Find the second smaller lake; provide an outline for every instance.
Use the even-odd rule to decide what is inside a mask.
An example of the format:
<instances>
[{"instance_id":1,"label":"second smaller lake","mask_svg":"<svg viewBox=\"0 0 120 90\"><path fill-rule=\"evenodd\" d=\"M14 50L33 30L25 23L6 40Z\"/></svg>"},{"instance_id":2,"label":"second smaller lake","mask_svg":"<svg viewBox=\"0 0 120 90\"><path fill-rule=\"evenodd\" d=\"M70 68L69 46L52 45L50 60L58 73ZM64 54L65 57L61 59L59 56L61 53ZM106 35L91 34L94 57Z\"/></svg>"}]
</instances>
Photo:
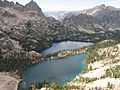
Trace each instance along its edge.
<instances>
[{"instance_id":1,"label":"second smaller lake","mask_svg":"<svg viewBox=\"0 0 120 90\"><path fill-rule=\"evenodd\" d=\"M55 43L54 43L51 45L53 46L43 51L42 54L47 55L47 54L51 54L59 51L66 50L71 50L79 48L86 46L88 46L94 43L87 42L83 42L69 41L65 41L61 42L57 43L59 42Z\"/></svg>"}]
</instances>

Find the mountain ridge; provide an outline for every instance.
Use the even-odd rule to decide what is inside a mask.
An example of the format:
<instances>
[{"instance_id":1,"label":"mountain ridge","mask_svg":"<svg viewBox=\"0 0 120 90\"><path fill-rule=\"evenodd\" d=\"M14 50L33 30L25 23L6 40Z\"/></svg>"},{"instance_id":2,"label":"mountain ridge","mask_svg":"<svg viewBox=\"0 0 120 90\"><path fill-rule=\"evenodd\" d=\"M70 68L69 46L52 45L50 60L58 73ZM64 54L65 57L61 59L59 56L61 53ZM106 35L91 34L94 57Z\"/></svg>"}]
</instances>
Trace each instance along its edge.
<instances>
[{"instance_id":1,"label":"mountain ridge","mask_svg":"<svg viewBox=\"0 0 120 90\"><path fill-rule=\"evenodd\" d=\"M94 15L96 10L97 11L96 9L102 10L103 9L116 10L120 10L120 9L112 6L106 6L105 4L101 4L101 5L96 6L92 8L80 10L70 11L62 11L62 14L59 16L58 16L61 11L53 11L49 12L51 11L45 12L45 13L47 17L50 17L51 16L58 20L62 21L64 18L70 17L69 14L70 12L72 17L72 15L73 15L77 16L75 15L81 14L85 14L92 15L92 12ZM95 8L95 12L94 10ZM93 13L93 11L94 11L94 12Z\"/></svg>"},{"instance_id":2,"label":"mountain ridge","mask_svg":"<svg viewBox=\"0 0 120 90\"><path fill-rule=\"evenodd\" d=\"M32 0L27 4L25 5L19 4L18 2L14 3L13 1L9 2L10 1L4 0L5 1L0 0L0 7L6 8L7 7L15 9L22 12L27 12L38 15L39 16L45 17L41 9L37 4L37 3Z\"/></svg>"}]
</instances>

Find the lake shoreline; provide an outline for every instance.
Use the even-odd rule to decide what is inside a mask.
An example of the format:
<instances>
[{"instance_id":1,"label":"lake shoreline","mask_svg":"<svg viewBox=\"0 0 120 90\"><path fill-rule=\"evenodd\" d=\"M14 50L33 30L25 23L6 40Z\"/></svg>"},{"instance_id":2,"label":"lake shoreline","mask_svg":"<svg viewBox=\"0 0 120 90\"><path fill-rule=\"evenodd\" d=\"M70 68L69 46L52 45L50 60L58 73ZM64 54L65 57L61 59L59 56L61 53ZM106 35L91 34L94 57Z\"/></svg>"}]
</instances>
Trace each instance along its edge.
<instances>
[{"instance_id":1,"label":"lake shoreline","mask_svg":"<svg viewBox=\"0 0 120 90\"><path fill-rule=\"evenodd\" d=\"M19 58L19 54L20 56L23 52L23 56L24 55L26 59L30 59L29 62L23 63L23 66L25 67L20 68L16 71L12 71L11 73L13 73L9 76L13 76L12 77L17 79L18 81L22 80L22 76L21 78L22 75L21 75L27 67L31 67L29 66L36 64L40 62L46 61L49 60L47 61L55 59L62 58L72 55L79 54L85 51L86 47L82 48L81 48L74 50L65 50L54 53L49 55L44 55L46 56L42 55L38 54L40 53L32 52L25 52L21 50L14 50L10 52L11 54L12 52L13 57L10 58L13 58L18 59L15 57L14 56L14 54L17 54ZM6 55L8 57L10 56L8 55L10 54ZM23 62L22 60L21 62ZM27 56L29 57L26 57Z\"/></svg>"},{"instance_id":2,"label":"lake shoreline","mask_svg":"<svg viewBox=\"0 0 120 90\"><path fill-rule=\"evenodd\" d=\"M46 50L52 47L52 44L55 43L65 42L72 41L70 42L74 41L72 42L78 42L91 43L97 43L99 41L92 41L80 40L73 40L65 39L63 40L55 40L51 41L51 42L48 47L45 48L40 51L39 53L41 53Z\"/></svg>"},{"instance_id":3,"label":"lake shoreline","mask_svg":"<svg viewBox=\"0 0 120 90\"><path fill-rule=\"evenodd\" d=\"M70 41L80 42L93 43L97 43L97 41L92 41L80 40L73 40L66 39L62 40L53 40L52 43L57 43Z\"/></svg>"},{"instance_id":4,"label":"lake shoreline","mask_svg":"<svg viewBox=\"0 0 120 90\"><path fill-rule=\"evenodd\" d=\"M64 50L57 52L56 52L52 54L44 55L42 59L41 60L41 61L36 62L28 66L27 68L32 67L30 66L35 65L41 62L54 60L57 59L61 59L69 56L76 55L80 55L81 53L85 53L85 52L87 48L87 46L84 46L84 47L70 50Z\"/></svg>"}]
</instances>

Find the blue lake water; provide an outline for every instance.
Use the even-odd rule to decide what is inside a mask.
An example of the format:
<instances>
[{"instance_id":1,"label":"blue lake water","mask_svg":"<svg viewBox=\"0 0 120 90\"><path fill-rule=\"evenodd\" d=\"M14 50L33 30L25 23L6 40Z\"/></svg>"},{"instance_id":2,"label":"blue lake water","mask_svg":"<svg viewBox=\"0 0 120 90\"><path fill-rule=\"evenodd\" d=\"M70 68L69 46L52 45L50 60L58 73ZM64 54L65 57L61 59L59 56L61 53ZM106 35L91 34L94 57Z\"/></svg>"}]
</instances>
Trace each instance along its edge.
<instances>
[{"instance_id":1,"label":"blue lake water","mask_svg":"<svg viewBox=\"0 0 120 90\"><path fill-rule=\"evenodd\" d=\"M82 47L91 45L93 43L87 42L83 42L69 41L62 41L64 42L54 43L51 45L53 46L43 51L42 54L46 55L49 54L57 52L62 50L73 49L81 48Z\"/></svg>"},{"instance_id":2,"label":"blue lake water","mask_svg":"<svg viewBox=\"0 0 120 90\"><path fill-rule=\"evenodd\" d=\"M56 81L62 84L64 84L66 82L71 80L72 79L84 69L85 65L85 61L86 55L82 53L82 54L79 55L69 56L62 59L53 60L51 61L45 61L32 66L33 67L29 67L28 70L27 68L23 74L23 80L28 84L36 82L43 82L44 80L49 81Z\"/></svg>"},{"instance_id":3,"label":"blue lake water","mask_svg":"<svg viewBox=\"0 0 120 90\"><path fill-rule=\"evenodd\" d=\"M79 74L84 70L85 66L86 54L82 53L79 55L74 55L68 56L64 58L56 59L54 60L41 62L31 66L26 69L23 74L23 82L27 83L25 84L30 84L38 82L43 82L44 80L49 81L55 81L61 83L59 84L63 84L71 80L77 75ZM74 49L82 47L91 45L93 43L80 42L68 41L64 41L66 42L54 43L52 47L42 52L42 53L46 55L47 54L53 53L56 52L63 50L70 49Z\"/></svg>"}]
</instances>

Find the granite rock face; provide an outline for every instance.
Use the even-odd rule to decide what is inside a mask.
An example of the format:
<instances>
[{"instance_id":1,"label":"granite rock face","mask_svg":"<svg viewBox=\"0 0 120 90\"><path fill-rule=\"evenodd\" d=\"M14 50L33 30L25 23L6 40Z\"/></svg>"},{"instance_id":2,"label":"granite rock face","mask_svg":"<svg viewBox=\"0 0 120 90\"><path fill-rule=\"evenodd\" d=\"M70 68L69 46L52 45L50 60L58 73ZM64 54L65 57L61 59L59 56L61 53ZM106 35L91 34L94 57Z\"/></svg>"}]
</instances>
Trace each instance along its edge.
<instances>
[{"instance_id":1,"label":"granite rock face","mask_svg":"<svg viewBox=\"0 0 120 90\"><path fill-rule=\"evenodd\" d=\"M94 7L95 8L87 9L80 12L82 13L78 15L74 15L70 17L64 18L63 21L65 23L71 23L71 22L76 26L77 26L78 29L83 31L84 30L88 32L94 31L94 33L97 32L105 33L108 32L113 32L113 33L117 31L118 30L120 30L120 9L118 8L117 8L110 6L105 6L103 3L102 5Z\"/></svg>"},{"instance_id":2,"label":"granite rock face","mask_svg":"<svg viewBox=\"0 0 120 90\"><path fill-rule=\"evenodd\" d=\"M32 13L30 14L37 14L39 16L44 17L44 13L43 15L41 8L37 5L37 3L32 0L31 1L32 2L28 2L30 3L26 4L24 8L25 8L25 11L28 11Z\"/></svg>"},{"instance_id":3,"label":"granite rock face","mask_svg":"<svg viewBox=\"0 0 120 90\"><path fill-rule=\"evenodd\" d=\"M0 39L0 53L3 53L1 54L8 52L13 49L22 49L22 47L20 46L18 41L13 40L8 37L4 37Z\"/></svg>"},{"instance_id":4,"label":"granite rock face","mask_svg":"<svg viewBox=\"0 0 120 90\"><path fill-rule=\"evenodd\" d=\"M120 15L120 9L118 8L117 8L110 6L105 6L103 3L102 5L94 7L95 8L88 9L83 11L82 13L93 16L97 19L99 20L99 21L106 29L111 30L120 30L120 17L119 19Z\"/></svg>"},{"instance_id":5,"label":"granite rock face","mask_svg":"<svg viewBox=\"0 0 120 90\"><path fill-rule=\"evenodd\" d=\"M60 40L65 39L70 37L67 35L70 35L72 36L72 34L70 34L74 32L74 29L70 29L64 25L59 21L54 19L55 18L49 17L45 17L41 9L37 4L37 3L33 1L33 0L24 6L18 3L16 3L10 2L5 0L0 2L0 38L1 52L3 53L7 52L16 48L16 46L12 45L14 41L15 42L19 43L16 45L20 47L25 51L33 51L40 52L40 51L49 47L50 47L52 41L55 40ZM2 44L6 43L7 45L5 46ZM7 37L9 37L9 39L4 39ZM2 50L3 47L5 51ZM9 46L11 47L8 47Z\"/></svg>"},{"instance_id":6,"label":"granite rock face","mask_svg":"<svg viewBox=\"0 0 120 90\"><path fill-rule=\"evenodd\" d=\"M32 1L24 6L18 3L15 4L15 3L4 0L4 1L1 0L0 3L0 49L1 53L5 53L9 51L17 48L22 49L29 51L33 50L37 51L41 50L43 47L42 48L42 43L41 38L44 31L45 33L47 29L48 31L48 23L47 19L42 12L41 8L33 1ZM43 45L44 47L44 42ZM37 46L37 50L36 49ZM31 43L33 44L30 44ZM28 45L30 46L27 46Z\"/></svg>"}]
</instances>

